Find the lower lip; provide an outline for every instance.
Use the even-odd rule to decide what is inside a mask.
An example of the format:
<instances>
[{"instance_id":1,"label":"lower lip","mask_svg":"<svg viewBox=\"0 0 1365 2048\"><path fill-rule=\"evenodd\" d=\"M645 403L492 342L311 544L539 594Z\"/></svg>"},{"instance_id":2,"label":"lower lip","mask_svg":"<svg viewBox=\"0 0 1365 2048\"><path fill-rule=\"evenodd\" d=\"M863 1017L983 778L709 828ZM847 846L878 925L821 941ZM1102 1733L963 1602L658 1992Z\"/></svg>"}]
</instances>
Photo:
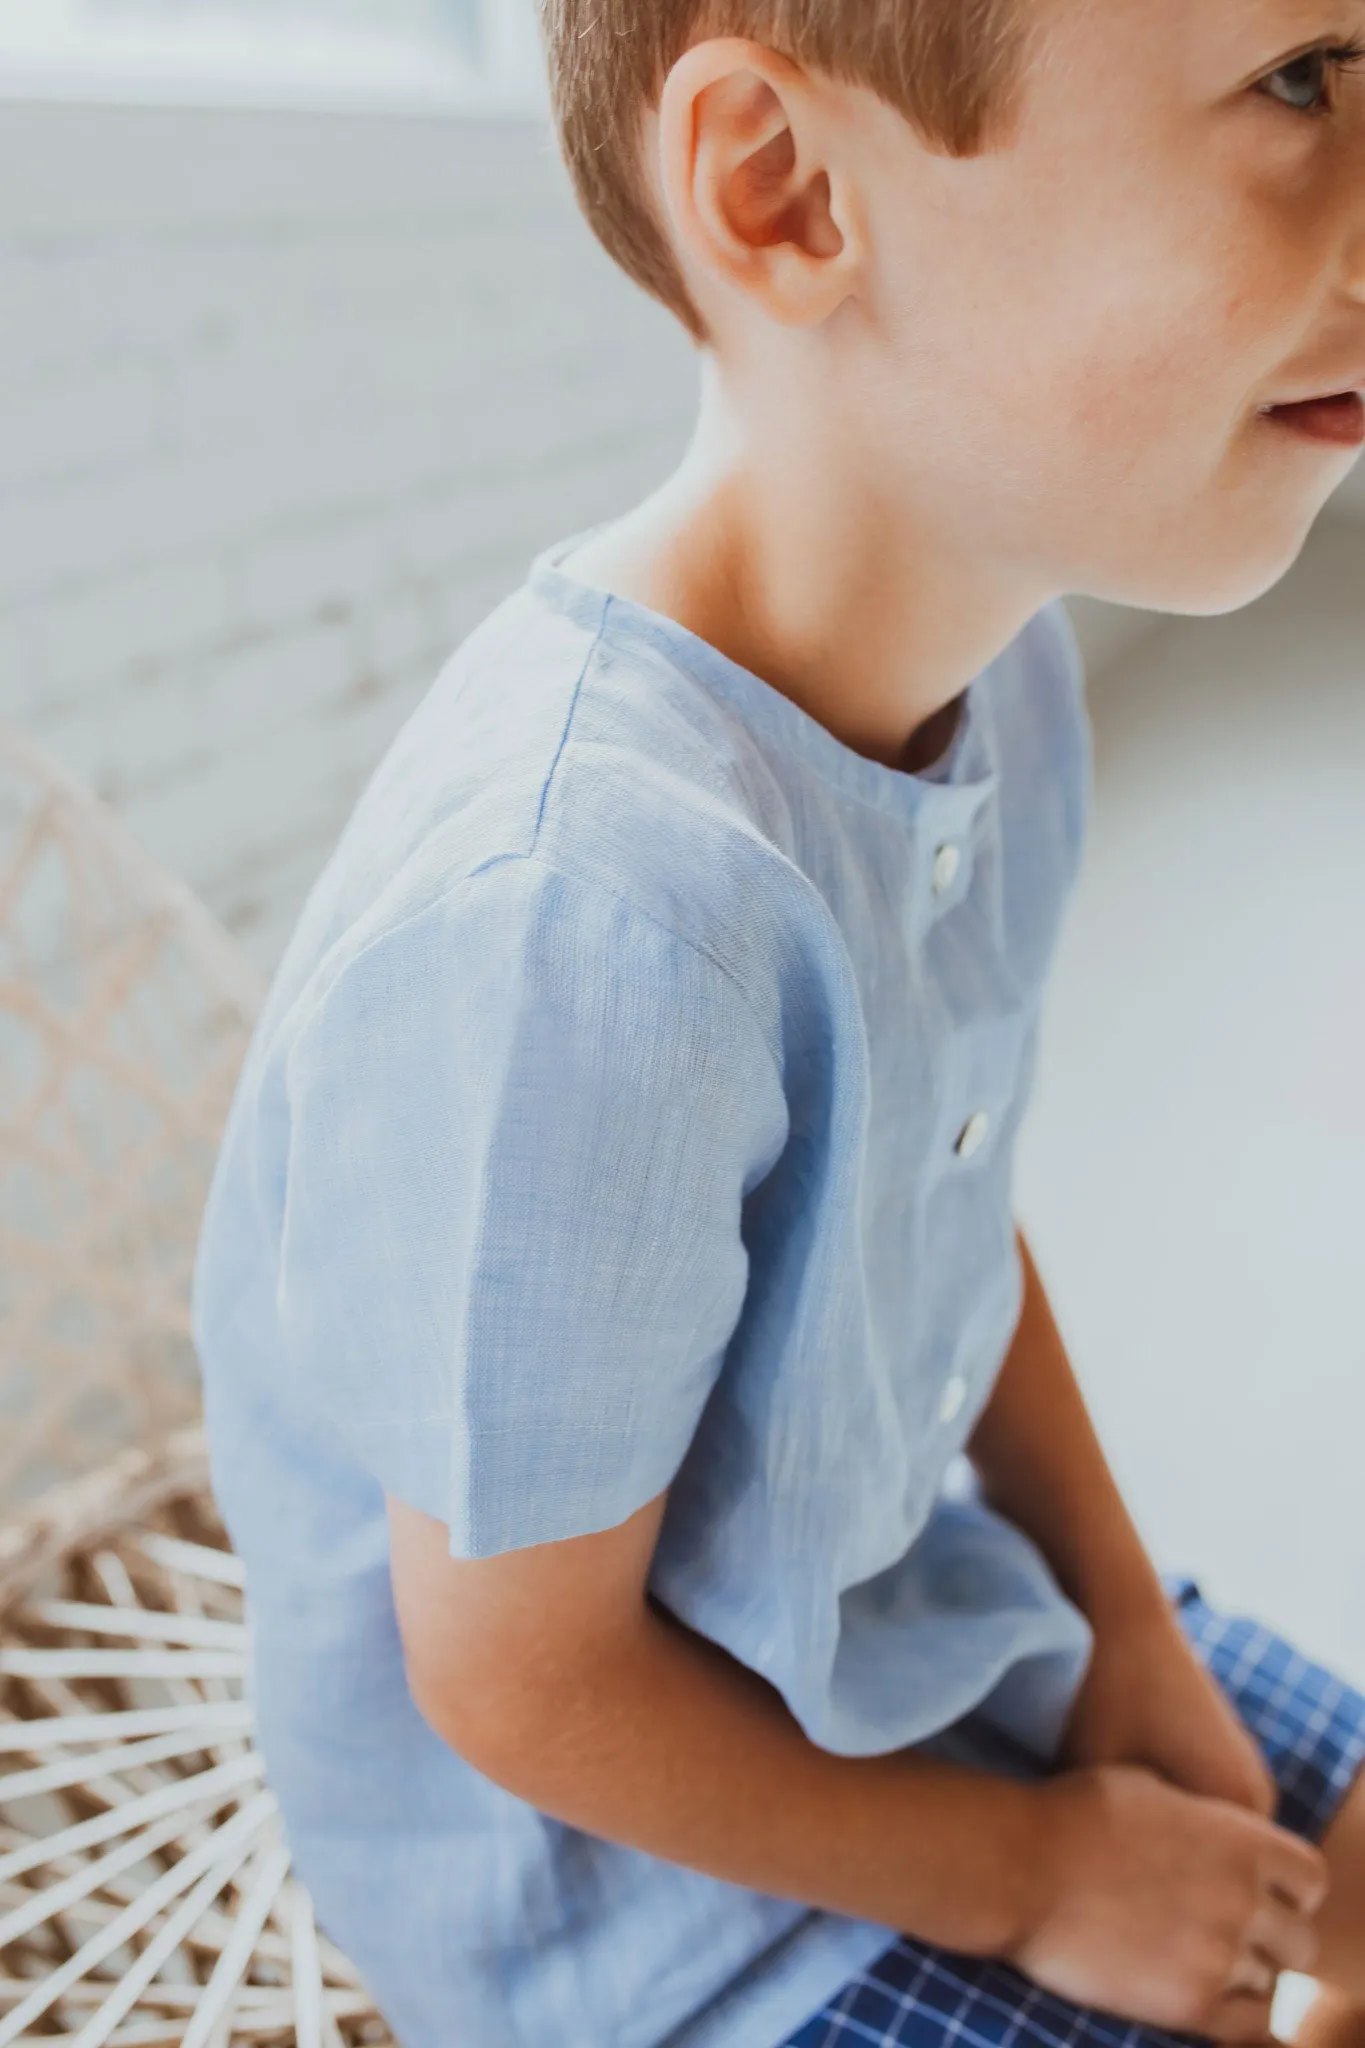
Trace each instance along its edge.
<instances>
[{"instance_id":1,"label":"lower lip","mask_svg":"<svg viewBox=\"0 0 1365 2048\"><path fill-rule=\"evenodd\" d=\"M1262 416L1304 439L1341 446L1358 447L1365 443L1365 400L1358 391L1269 409Z\"/></svg>"}]
</instances>

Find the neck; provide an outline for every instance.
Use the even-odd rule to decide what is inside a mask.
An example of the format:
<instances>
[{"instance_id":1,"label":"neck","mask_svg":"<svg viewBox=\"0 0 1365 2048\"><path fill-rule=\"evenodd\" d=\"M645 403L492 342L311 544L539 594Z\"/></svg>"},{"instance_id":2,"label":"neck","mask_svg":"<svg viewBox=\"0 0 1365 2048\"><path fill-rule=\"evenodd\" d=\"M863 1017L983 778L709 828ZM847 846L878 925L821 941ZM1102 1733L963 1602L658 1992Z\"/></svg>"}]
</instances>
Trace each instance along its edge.
<instances>
[{"instance_id":1,"label":"neck","mask_svg":"<svg viewBox=\"0 0 1365 2048\"><path fill-rule=\"evenodd\" d=\"M938 756L955 721L941 716L1052 593L1019 569L995 567L965 533L958 541L940 492L922 505L902 475L891 490L883 453L846 413L836 415L809 392L775 389L772 377L736 407L710 355L703 352L700 410L691 442L678 468L659 489L572 557L572 572L673 618L790 698L850 748L890 766L915 768Z\"/></svg>"}]
</instances>

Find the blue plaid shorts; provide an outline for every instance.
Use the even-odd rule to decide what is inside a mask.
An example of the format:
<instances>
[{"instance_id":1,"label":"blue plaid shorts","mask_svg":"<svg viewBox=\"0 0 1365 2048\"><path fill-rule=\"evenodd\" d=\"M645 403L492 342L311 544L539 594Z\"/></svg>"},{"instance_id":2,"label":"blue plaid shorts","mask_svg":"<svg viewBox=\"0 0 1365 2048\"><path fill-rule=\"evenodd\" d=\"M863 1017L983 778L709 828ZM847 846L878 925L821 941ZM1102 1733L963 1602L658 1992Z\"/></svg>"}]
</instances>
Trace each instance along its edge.
<instances>
[{"instance_id":1,"label":"blue plaid shorts","mask_svg":"<svg viewBox=\"0 0 1365 2048\"><path fill-rule=\"evenodd\" d=\"M1006 1963L958 1953L902 1936L783 2044L783 2048L986 2048L1167 2048L1170 2043L1201 2043L1204 2037L1150 2028L1055 1996ZM1308 1661L1285 1639L1250 1618L1228 1616L1207 1605L1192 1578L1166 1574L1163 1583L1195 1648L1258 1742L1280 1789L1276 1821L1318 1844L1365 1760L1365 1696L1325 1669Z\"/></svg>"}]
</instances>

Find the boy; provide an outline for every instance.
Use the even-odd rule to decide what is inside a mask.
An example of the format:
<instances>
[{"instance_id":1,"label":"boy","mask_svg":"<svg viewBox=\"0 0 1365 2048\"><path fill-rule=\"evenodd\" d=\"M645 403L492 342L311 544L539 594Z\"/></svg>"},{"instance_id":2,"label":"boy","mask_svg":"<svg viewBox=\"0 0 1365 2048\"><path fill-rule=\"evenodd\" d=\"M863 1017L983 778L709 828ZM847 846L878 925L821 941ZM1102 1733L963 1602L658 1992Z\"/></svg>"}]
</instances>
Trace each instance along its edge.
<instances>
[{"instance_id":1,"label":"boy","mask_svg":"<svg viewBox=\"0 0 1365 2048\"><path fill-rule=\"evenodd\" d=\"M685 320L703 359L700 422L680 470L620 521L555 544L464 646L380 764L302 915L245 1064L206 1216L194 1303L218 1496L248 1572L260 1738L303 1878L409 2048L820 2048L832 2043L1259 2041L1282 1968L1330 1983L1314 2038L1365 2038L1365 1697L1148 1563L1097 1445L1010 1201L1010 1154L1029 1086L1043 981L1080 850L1089 765L1078 658L1058 596L1069 590L1196 614L1241 606L1281 576L1365 434L1365 94L1354 75L1365 0L864 0L546 0L559 132L589 220L628 271Z\"/></svg>"}]
</instances>

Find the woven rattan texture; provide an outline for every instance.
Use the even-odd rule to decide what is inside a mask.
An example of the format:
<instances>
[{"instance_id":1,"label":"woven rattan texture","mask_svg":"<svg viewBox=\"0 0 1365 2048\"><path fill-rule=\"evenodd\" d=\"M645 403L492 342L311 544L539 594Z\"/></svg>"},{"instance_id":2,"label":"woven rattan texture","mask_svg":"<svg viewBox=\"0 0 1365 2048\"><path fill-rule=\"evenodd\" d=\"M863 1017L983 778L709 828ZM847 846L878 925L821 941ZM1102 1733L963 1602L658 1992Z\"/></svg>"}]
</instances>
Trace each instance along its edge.
<instances>
[{"instance_id":1,"label":"woven rattan texture","mask_svg":"<svg viewBox=\"0 0 1365 2048\"><path fill-rule=\"evenodd\" d=\"M149 1445L198 1413L198 1382L188 1328L189 1279L197 1230L217 1142L261 991L256 975L193 895L145 858L104 805L39 751L0 728L0 1514L63 1478L88 1470L125 1444Z\"/></svg>"},{"instance_id":2,"label":"woven rattan texture","mask_svg":"<svg viewBox=\"0 0 1365 2048\"><path fill-rule=\"evenodd\" d=\"M246 1698L241 1573L211 1503L202 1433L176 1432L155 1454L132 1450L12 1518L0 1533L0 2043L57 2038L89 2048L335 2047L394 2043L353 1967L316 1926L307 1892L293 1879L273 1797L264 1783Z\"/></svg>"},{"instance_id":3,"label":"woven rattan texture","mask_svg":"<svg viewBox=\"0 0 1365 2048\"><path fill-rule=\"evenodd\" d=\"M194 1249L221 1128L262 992L258 978L194 896L144 857L103 804L38 750L0 728L0 2044L58 2038L85 2048L351 2047L394 2043L353 1967L316 1926L309 1895L293 1877L276 1806L252 1739L242 1575L212 1502L188 1309Z\"/></svg>"}]
</instances>

